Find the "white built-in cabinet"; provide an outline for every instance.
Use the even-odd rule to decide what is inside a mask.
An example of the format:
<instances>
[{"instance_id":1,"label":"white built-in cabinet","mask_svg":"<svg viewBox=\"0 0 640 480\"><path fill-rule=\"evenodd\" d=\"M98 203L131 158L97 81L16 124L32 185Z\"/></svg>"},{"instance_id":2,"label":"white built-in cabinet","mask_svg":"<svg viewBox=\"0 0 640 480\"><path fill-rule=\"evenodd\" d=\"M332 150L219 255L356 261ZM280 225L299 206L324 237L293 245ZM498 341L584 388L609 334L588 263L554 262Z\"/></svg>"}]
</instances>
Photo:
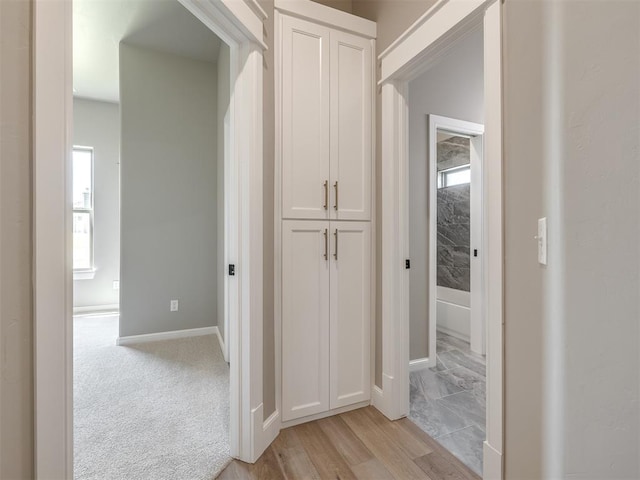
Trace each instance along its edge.
<instances>
[{"instance_id":1,"label":"white built-in cabinet","mask_svg":"<svg viewBox=\"0 0 640 480\"><path fill-rule=\"evenodd\" d=\"M369 401L371 397L372 327L372 201L374 46L375 24L312 2L290 2L277 0L276 79L276 200L276 305L276 314L280 316L280 353L281 413L283 422L303 421Z\"/></svg>"},{"instance_id":2,"label":"white built-in cabinet","mask_svg":"<svg viewBox=\"0 0 640 480\"><path fill-rule=\"evenodd\" d=\"M371 220L372 132L372 75L373 47L372 40L293 17L283 15L281 26L281 109L282 217L289 219Z\"/></svg>"}]
</instances>

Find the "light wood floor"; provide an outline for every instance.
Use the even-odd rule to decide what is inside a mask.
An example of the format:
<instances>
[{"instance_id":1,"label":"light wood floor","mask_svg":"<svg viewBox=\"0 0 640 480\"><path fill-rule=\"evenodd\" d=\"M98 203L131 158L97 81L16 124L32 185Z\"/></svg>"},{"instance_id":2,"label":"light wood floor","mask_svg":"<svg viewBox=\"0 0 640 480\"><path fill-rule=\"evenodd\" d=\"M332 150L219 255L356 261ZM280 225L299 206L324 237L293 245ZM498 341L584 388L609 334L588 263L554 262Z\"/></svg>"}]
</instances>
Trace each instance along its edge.
<instances>
[{"instance_id":1,"label":"light wood floor","mask_svg":"<svg viewBox=\"0 0 640 480\"><path fill-rule=\"evenodd\" d=\"M234 461L217 477L222 480L235 479L239 480L250 479L321 479L344 480L357 479L370 480L377 479L470 480L479 480L478 476L465 466L407 418L391 422L372 406L282 430L278 437L254 465Z\"/></svg>"}]
</instances>

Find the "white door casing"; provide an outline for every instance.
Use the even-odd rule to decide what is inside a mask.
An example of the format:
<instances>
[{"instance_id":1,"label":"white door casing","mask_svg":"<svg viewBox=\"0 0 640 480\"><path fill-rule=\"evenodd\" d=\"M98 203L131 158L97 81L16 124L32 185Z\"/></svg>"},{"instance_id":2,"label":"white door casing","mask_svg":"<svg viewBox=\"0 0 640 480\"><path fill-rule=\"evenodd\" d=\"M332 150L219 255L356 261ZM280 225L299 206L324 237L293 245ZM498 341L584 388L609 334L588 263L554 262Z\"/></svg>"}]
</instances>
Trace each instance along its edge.
<instances>
[{"instance_id":1,"label":"white door casing","mask_svg":"<svg viewBox=\"0 0 640 480\"><path fill-rule=\"evenodd\" d=\"M472 351L484 355L484 280L482 256L474 257L473 250L483 251L482 232L483 217L482 184L483 137L484 126L476 123L430 114L428 118L429 160L429 313L429 320L428 367L436 367L437 307L437 196L437 131L442 130L470 137L471 196L470 201L470 250L471 277L470 306L470 342Z\"/></svg>"},{"instance_id":2,"label":"white door casing","mask_svg":"<svg viewBox=\"0 0 640 480\"><path fill-rule=\"evenodd\" d=\"M409 325L408 302L408 272L403 266L408 254L407 193L408 139L408 107L406 97L408 82L425 71L445 53L454 42L482 23L484 30L484 70L485 116L483 189L484 193L483 220L483 261L485 268L485 295L487 362L487 408L486 439L484 443L483 479L503 479L503 327L503 206L502 109L502 2L493 0L440 0L379 56L382 93L382 221L382 303L382 385L375 387L374 403L388 418L395 419L408 415Z\"/></svg>"},{"instance_id":3,"label":"white door casing","mask_svg":"<svg viewBox=\"0 0 640 480\"><path fill-rule=\"evenodd\" d=\"M36 478L73 478L73 423L72 328L71 203L70 199L72 100L72 1L35 0L33 9L34 55L33 106L34 110L33 170L34 182L34 272L35 428L35 460ZM255 461L277 434L279 424L271 418L265 422L262 411L262 203L262 127L263 21L266 15L254 0L180 0L182 4L231 47L231 68L233 91L231 104L231 164L228 188L231 199L226 214L235 221L229 230L228 259L237 265L236 284L229 286L230 311L237 316L230 324L228 335L231 365L231 454L248 462Z\"/></svg>"}]
</instances>

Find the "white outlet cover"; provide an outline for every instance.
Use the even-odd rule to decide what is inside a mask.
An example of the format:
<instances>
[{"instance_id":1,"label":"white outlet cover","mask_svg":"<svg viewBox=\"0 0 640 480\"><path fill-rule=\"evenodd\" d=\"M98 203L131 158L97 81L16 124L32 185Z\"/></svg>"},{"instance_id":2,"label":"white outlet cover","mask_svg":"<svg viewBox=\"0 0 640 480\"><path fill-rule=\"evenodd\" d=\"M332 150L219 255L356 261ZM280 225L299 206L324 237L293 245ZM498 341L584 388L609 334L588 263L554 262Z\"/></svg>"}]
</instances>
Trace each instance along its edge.
<instances>
[{"instance_id":1,"label":"white outlet cover","mask_svg":"<svg viewBox=\"0 0 640 480\"><path fill-rule=\"evenodd\" d=\"M179 310L179 301L177 300L171 300L170 303L170 311L174 312Z\"/></svg>"},{"instance_id":2,"label":"white outlet cover","mask_svg":"<svg viewBox=\"0 0 640 480\"><path fill-rule=\"evenodd\" d=\"M114 280L113 283L113 290L119 290L120 284L119 280Z\"/></svg>"}]
</instances>

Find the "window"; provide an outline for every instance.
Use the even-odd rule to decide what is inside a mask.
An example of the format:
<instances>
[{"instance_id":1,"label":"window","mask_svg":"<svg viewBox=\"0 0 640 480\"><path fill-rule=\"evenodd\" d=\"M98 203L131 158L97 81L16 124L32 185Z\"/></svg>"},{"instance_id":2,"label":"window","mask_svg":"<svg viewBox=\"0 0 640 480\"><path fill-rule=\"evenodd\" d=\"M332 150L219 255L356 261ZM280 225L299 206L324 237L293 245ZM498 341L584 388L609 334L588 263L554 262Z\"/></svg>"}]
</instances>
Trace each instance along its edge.
<instances>
[{"instance_id":1,"label":"window","mask_svg":"<svg viewBox=\"0 0 640 480\"><path fill-rule=\"evenodd\" d=\"M93 149L86 147L74 147L72 152L73 224L73 265L74 273L85 273L90 275L76 278L93 278L92 274L94 269L93 258Z\"/></svg>"},{"instance_id":2,"label":"window","mask_svg":"<svg viewBox=\"0 0 640 480\"><path fill-rule=\"evenodd\" d=\"M440 171L438 173L438 188L450 187L455 185L470 184L470 163L465 165L459 166Z\"/></svg>"}]
</instances>

